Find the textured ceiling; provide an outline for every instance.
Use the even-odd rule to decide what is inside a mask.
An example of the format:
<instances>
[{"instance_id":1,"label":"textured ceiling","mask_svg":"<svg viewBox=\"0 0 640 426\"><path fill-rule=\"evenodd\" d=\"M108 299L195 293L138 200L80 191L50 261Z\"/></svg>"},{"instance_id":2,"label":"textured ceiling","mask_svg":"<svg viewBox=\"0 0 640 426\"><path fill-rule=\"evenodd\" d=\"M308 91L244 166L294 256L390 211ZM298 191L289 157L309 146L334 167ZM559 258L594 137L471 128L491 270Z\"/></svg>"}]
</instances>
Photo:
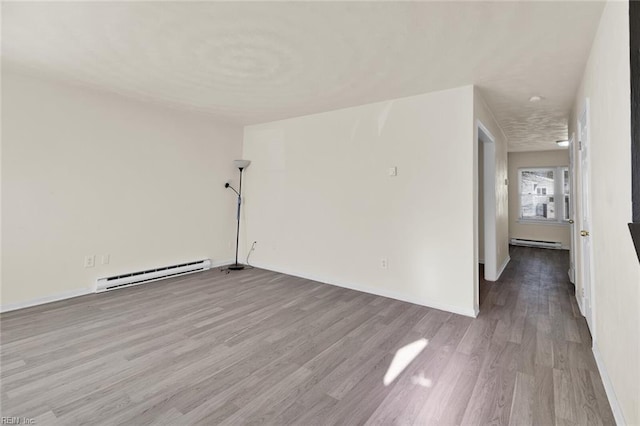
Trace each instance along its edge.
<instances>
[{"instance_id":1,"label":"textured ceiling","mask_svg":"<svg viewBox=\"0 0 640 426\"><path fill-rule=\"evenodd\" d=\"M258 123L476 83L505 132L512 151L556 148L554 141L568 137L566 121L586 60L602 9L600 2L302 2L298 3L232 2L211 3L203 2L2 2L2 64L11 64L60 78L142 99L200 111L243 124ZM534 94L544 98L534 105L527 100Z\"/></svg>"}]
</instances>

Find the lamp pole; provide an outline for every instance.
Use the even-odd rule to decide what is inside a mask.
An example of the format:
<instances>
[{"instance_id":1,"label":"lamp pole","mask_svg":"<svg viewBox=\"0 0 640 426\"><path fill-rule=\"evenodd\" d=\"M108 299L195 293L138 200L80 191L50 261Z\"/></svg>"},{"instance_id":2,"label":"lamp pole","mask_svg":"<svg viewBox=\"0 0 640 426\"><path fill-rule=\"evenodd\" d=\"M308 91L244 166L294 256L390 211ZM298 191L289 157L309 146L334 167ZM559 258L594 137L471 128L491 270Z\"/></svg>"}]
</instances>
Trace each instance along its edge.
<instances>
[{"instance_id":1,"label":"lamp pole","mask_svg":"<svg viewBox=\"0 0 640 426\"><path fill-rule=\"evenodd\" d=\"M240 222L241 212L241 205L242 201L241 199L242 189L242 185L243 167L239 167L240 174L239 189L237 201L237 225L236 240L235 263L227 269L234 270L240 270L244 269L244 265L238 263L239 239Z\"/></svg>"},{"instance_id":2,"label":"lamp pole","mask_svg":"<svg viewBox=\"0 0 640 426\"><path fill-rule=\"evenodd\" d=\"M239 243L240 221L241 215L242 193L242 183L243 173L244 169L250 165L251 161L247 160L235 160L234 164L239 170L240 175L239 186L239 191L236 191L229 183L225 183L225 188L231 188L237 195L237 220L236 239L235 262L234 264L227 267L228 270L241 270L246 267L238 262Z\"/></svg>"}]
</instances>

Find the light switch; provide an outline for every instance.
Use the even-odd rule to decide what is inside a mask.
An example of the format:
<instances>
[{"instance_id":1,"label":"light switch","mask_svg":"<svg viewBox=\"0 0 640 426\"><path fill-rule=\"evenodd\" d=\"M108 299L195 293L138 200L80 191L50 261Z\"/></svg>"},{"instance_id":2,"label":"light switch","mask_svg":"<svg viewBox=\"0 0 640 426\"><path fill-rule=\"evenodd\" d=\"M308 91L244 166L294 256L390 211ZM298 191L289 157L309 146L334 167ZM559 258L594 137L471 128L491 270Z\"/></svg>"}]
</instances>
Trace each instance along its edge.
<instances>
[{"instance_id":1,"label":"light switch","mask_svg":"<svg viewBox=\"0 0 640 426\"><path fill-rule=\"evenodd\" d=\"M395 167L390 167L388 170L388 175L391 176L397 176L397 167L393 166Z\"/></svg>"}]
</instances>

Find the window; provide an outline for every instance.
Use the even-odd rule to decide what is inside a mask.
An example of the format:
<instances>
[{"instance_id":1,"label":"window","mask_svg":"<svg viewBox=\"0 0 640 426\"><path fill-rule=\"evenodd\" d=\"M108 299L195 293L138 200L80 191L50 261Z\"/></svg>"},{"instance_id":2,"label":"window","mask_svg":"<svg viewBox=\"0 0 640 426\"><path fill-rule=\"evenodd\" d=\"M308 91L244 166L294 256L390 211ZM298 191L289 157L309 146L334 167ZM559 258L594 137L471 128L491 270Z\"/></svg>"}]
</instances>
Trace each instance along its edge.
<instances>
[{"instance_id":1,"label":"window","mask_svg":"<svg viewBox=\"0 0 640 426\"><path fill-rule=\"evenodd\" d=\"M551 168L533 168L519 169L520 220L527 221L562 222L569 220L569 203L570 193L569 172L567 167L555 167ZM556 202L556 199L561 199L561 202Z\"/></svg>"}]
</instances>

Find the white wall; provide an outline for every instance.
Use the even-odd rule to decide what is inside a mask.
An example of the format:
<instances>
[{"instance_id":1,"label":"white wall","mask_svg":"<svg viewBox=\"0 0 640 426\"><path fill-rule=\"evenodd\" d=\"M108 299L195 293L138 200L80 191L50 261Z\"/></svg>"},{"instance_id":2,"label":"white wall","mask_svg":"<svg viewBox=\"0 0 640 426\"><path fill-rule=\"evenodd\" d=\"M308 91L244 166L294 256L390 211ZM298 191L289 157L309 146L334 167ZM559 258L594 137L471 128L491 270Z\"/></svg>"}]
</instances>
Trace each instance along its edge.
<instances>
[{"instance_id":1,"label":"white wall","mask_svg":"<svg viewBox=\"0 0 640 426\"><path fill-rule=\"evenodd\" d=\"M231 162L241 154L242 127L217 123L208 117L165 108L87 89L35 78L3 66L2 119L2 305L4 309L32 301L88 291L99 277L201 258L212 258L214 262L231 260L234 252L229 243L235 242L234 197L222 186L228 178L238 175ZM97 254L96 268L83 268L84 255ZM100 265L100 254L111 254L109 265Z\"/></svg>"},{"instance_id":2,"label":"white wall","mask_svg":"<svg viewBox=\"0 0 640 426\"><path fill-rule=\"evenodd\" d=\"M567 149L558 150L523 152L512 152L508 154L509 180L509 237L527 239L546 241L561 242L564 249L570 249L570 224L558 223L545 224L520 222L519 219L520 214L519 209L519 190L518 186L519 182L518 173L518 168L535 167L546 167L569 166L569 153Z\"/></svg>"},{"instance_id":3,"label":"white wall","mask_svg":"<svg viewBox=\"0 0 640 426\"><path fill-rule=\"evenodd\" d=\"M509 224L508 189L506 183L508 167L507 160L507 140L504 133L497 123L491 111L484 101L479 89L474 88L474 126L475 154L477 158L478 140L478 123L485 128L493 139L493 143L489 144L483 141L484 156L491 155L495 167L494 186L495 192L488 198L492 198L495 212L493 217L488 217L484 220L493 220L492 225L495 243L495 247L492 254L484 252L485 268L485 277L490 280L498 279L510 259L509 255L508 228ZM478 187L476 186L474 197L478 197ZM483 233L484 240L488 239L488 235ZM489 259L493 259L493 264L488 264ZM487 170L484 170L485 178L487 177ZM479 228L483 223L478 223Z\"/></svg>"},{"instance_id":4,"label":"white wall","mask_svg":"<svg viewBox=\"0 0 640 426\"><path fill-rule=\"evenodd\" d=\"M570 134L577 131L576 121L583 108L585 97L590 99L591 199L592 225L590 230L593 250L593 274L595 331L594 349L618 424L640 425L640 269L627 226L632 214L631 194L630 129L630 80L628 3L612 1L606 4L569 122ZM577 275L577 295L582 289L582 275Z\"/></svg>"},{"instance_id":5,"label":"white wall","mask_svg":"<svg viewBox=\"0 0 640 426\"><path fill-rule=\"evenodd\" d=\"M477 277L477 264L474 258L474 226L473 209L475 180L473 130L473 87L460 88L246 127L244 138L244 157L253 161L246 175L245 226L244 245L258 241L251 262L261 267L470 315L474 314L474 271ZM398 166L398 177L388 177L388 167ZM381 269L381 258L388 258L388 269Z\"/></svg>"}]
</instances>

